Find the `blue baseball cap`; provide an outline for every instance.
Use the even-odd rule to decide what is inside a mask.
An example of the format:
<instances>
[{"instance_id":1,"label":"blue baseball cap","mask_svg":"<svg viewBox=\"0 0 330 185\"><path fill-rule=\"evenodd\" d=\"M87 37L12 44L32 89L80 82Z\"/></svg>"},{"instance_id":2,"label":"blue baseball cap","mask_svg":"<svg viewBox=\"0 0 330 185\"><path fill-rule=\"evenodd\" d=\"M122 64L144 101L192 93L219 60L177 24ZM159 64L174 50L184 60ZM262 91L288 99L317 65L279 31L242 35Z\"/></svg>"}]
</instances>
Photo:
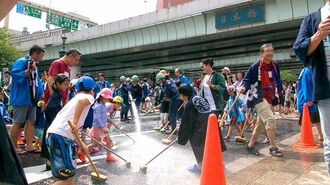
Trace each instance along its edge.
<instances>
[{"instance_id":1,"label":"blue baseball cap","mask_svg":"<svg viewBox=\"0 0 330 185\"><path fill-rule=\"evenodd\" d=\"M76 83L76 88L78 92L80 91L87 90L85 91L92 90L93 90L95 86L95 82L91 77L85 76L81 76L83 77L80 77ZM79 89L82 87L84 89ZM80 85L81 84L83 85Z\"/></svg>"}]
</instances>

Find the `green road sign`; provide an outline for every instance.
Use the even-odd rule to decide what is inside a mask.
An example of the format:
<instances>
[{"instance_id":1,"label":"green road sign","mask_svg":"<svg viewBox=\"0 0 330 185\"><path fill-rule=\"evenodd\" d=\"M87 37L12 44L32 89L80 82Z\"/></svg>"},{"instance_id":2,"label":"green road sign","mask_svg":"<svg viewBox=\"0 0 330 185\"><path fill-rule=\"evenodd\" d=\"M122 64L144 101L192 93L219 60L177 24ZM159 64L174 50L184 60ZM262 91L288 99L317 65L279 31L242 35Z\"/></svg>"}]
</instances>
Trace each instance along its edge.
<instances>
[{"instance_id":1,"label":"green road sign","mask_svg":"<svg viewBox=\"0 0 330 185\"><path fill-rule=\"evenodd\" d=\"M42 14L42 10L37 8L31 7L32 6L25 5L21 3L17 3L17 7L16 12L19 13L30 16L41 19Z\"/></svg>"},{"instance_id":2,"label":"green road sign","mask_svg":"<svg viewBox=\"0 0 330 185\"><path fill-rule=\"evenodd\" d=\"M50 22L50 24L52 24L56 26L72 30L78 30L79 20L69 18L69 17L59 15L54 13L50 13L49 15L48 13L48 18Z\"/></svg>"}]
</instances>

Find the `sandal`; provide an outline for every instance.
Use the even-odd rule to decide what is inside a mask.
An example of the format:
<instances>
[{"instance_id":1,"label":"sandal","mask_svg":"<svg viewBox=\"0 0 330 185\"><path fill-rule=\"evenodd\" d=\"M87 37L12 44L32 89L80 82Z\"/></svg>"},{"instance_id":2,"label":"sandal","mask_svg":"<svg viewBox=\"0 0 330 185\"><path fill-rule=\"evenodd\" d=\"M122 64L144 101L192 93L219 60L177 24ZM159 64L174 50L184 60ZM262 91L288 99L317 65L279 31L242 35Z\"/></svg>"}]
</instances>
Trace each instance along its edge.
<instances>
[{"instance_id":1,"label":"sandal","mask_svg":"<svg viewBox=\"0 0 330 185\"><path fill-rule=\"evenodd\" d=\"M230 136L226 136L225 138L224 136L224 140L227 142L231 141L230 140Z\"/></svg>"},{"instance_id":2,"label":"sandal","mask_svg":"<svg viewBox=\"0 0 330 185\"><path fill-rule=\"evenodd\" d=\"M270 154L273 156L278 157L282 157L282 153L279 149L278 147L273 147L271 148L270 149Z\"/></svg>"},{"instance_id":3,"label":"sandal","mask_svg":"<svg viewBox=\"0 0 330 185\"><path fill-rule=\"evenodd\" d=\"M249 153L257 156L260 156L260 153L254 148L256 147L249 147L249 145L246 149Z\"/></svg>"}]
</instances>

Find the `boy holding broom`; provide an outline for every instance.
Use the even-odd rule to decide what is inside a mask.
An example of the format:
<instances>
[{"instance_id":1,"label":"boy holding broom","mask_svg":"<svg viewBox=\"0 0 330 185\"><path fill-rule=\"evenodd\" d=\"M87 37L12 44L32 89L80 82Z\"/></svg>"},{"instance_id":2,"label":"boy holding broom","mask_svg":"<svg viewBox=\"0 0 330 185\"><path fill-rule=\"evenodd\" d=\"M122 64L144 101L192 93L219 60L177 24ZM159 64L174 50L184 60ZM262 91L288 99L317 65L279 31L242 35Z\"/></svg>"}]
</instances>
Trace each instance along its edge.
<instances>
[{"instance_id":1,"label":"boy holding broom","mask_svg":"<svg viewBox=\"0 0 330 185\"><path fill-rule=\"evenodd\" d=\"M59 180L53 184L58 185L64 184L67 185L74 185L74 177L76 169L74 136L72 132L78 133L79 128L83 126L86 117L89 109L91 105L94 101L93 92L94 86L95 88L95 83L93 79L87 76L83 76L77 80L77 88L78 94L71 100L66 104L58 114L47 131L48 136L46 141L50 154L51 167L53 176ZM71 121L74 127L72 131L67 121ZM83 144L83 150L88 151L88 150L85 144Z\"/></svg>"}]
</instances>

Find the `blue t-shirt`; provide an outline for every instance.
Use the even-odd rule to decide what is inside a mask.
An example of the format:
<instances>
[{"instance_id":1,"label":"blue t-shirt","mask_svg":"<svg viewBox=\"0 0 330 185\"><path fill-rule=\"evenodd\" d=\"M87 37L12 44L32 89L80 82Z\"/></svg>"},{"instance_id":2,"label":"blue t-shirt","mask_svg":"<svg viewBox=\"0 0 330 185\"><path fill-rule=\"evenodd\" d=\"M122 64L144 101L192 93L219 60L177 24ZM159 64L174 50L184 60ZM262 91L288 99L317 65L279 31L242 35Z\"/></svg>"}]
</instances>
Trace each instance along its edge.
<instances>
[{"instance_id":1,"label":"blue t-shirt","mask_svg":"<svg viewBox=\"0 0 330 185\"><path fill-rule=\"evenodd\" d=\"M313 73L311 67L305 67L302 71L299 77L297 88L297 104L298 110L301 114L303 111L304 104L308 102L313 100L313 94L314 86ZM310 107L309 108L309 112L317 112L317 108L316 104L314 104Z\"/></svg>"}]
</instances>

